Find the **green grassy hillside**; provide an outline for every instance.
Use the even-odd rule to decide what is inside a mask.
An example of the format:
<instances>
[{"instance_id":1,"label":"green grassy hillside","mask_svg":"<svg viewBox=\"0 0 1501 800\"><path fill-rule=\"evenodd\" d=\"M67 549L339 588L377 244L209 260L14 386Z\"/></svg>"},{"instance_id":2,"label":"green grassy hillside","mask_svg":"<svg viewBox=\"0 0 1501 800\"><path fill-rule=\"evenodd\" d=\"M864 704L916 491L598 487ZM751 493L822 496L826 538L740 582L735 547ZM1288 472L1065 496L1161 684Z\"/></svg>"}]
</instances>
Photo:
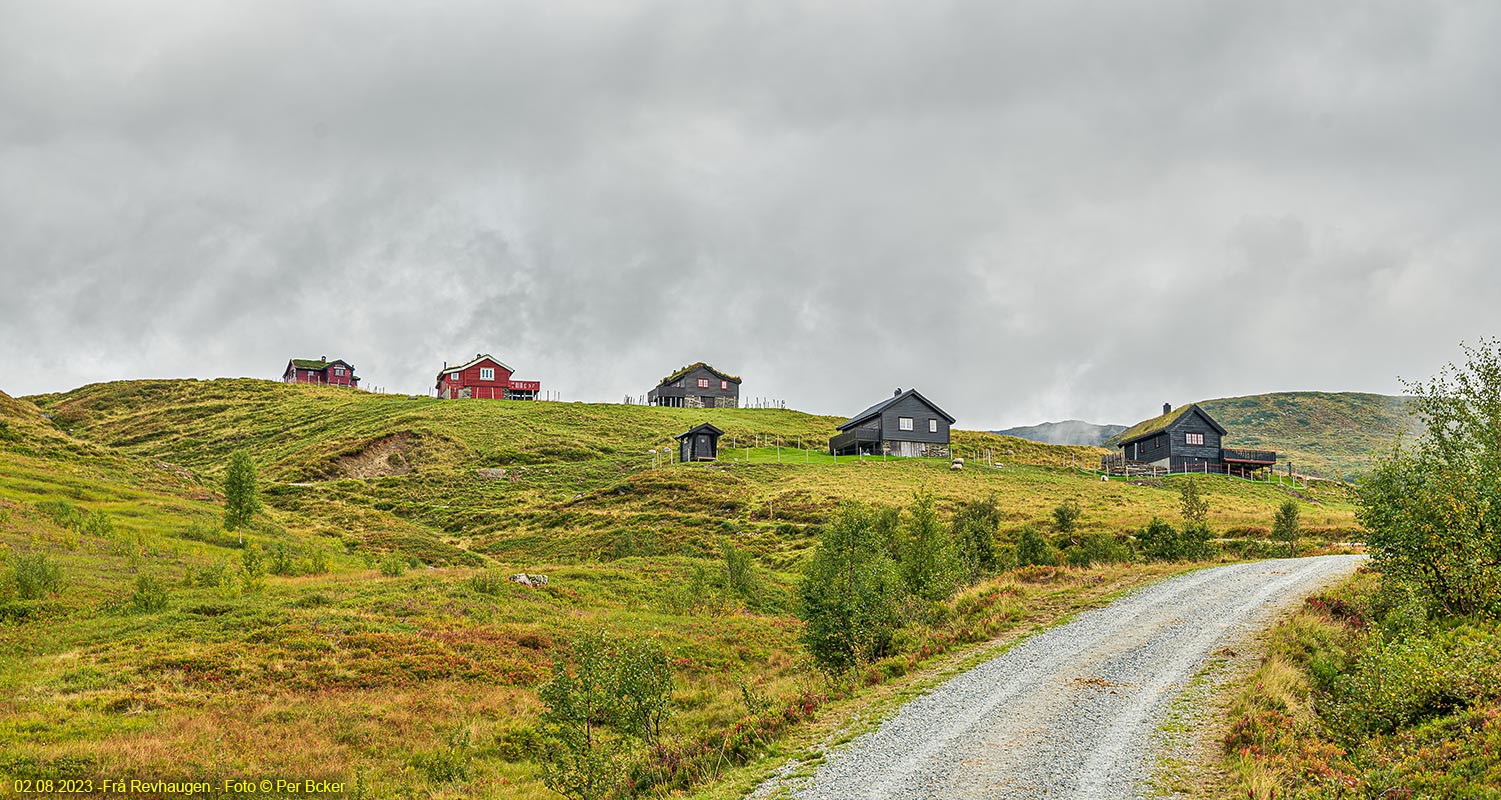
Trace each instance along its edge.
<instances>
[{"instance_id":1,"label":"green grassy hillside","mask_svg":"<svg viewBox=\"0 0 1501 800\"><path fill-rule=\"evenodd\" d=\"M993 493L1005 515L1002 534L1043 522L1064 499L1080 503L1082 530L1117 532L1178 513L1177 480L1200 481L1218 534L1268 525L1286 489L1220 478L1181 478L1166 482L1102 482L1069 466L1097 461L1098 449L1055 447L975 432L954 433L970 464L956 473L944 461L817 458L775 442L823 446L838 420L779 410L689 410L607 405L435 400L246 380L120 382L26 400L0 399L0 575L9 576L0 590L0 775L120 774L150 778L287 775L359 781L368 796L547 797L527 748L540 705L535 690L565 643L594 626L658 640L672 653L675 672L673 745L714 787L745 778L738 757L709 759L749 725L772 725L761 744L836 716L848 701L813 676L796 640L801 625L790 613L793 589L817 528L844 499L901 506L920 490L933 493L941 512ZM1035 626L1172 568L1134 566L1002 577L960 594L931 622L903 632L902 648L870 681L893 679L956 647ZM223 510L218 488L230 452L244 449L261 468L266 509L242 542L216 527ZM653 466L670 435L704 420L725 429L739 446L715 464ZM755 602L727 599L713 584L722 541L753 553L762 588ZM1344 489L1317 484L1299 493L1305 525L1342 535L1354 518ZM43 597L20 597L14 577L39 555L61 568L64 587ZM500 577L518 571L547 573L550 587L527 590ZM268 573L256 579L247 568L258 554Z\"/></svg>"},{"instance_id":2,"label":"green grassy hillside","mask_svg":"<svg viewBox=\"0 0 1501 800\"><path fill-rule=\"evenodd\" d=\"M1203 401L1199 405L1231 432L1226 439L1227 446L1274 449L1299 472L1327 477L1351 478L1368 473L1379 456L1390 451L1397 439L1411 438L1420 430L1403 397L1360 393L1287 392Z\"/></svg>"}]
</instances>

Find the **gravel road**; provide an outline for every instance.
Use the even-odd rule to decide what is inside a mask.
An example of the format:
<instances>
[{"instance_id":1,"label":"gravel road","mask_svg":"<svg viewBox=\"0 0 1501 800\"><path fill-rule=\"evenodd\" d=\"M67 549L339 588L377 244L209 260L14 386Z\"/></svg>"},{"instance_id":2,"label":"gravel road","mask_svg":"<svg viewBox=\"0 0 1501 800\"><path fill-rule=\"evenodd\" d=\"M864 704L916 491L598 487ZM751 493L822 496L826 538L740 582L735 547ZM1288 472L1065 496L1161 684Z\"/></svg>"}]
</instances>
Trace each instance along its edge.
<instances>
[{"instance_id":1,"label":"gravel road","mask_svg":"<svg viewBox=\"0 0 1501 800\"><path fill-rule=\"evenodd\" d=\"M1097 798L1104 800L1141 796L1154 758L1151 741L1176 696L1217 648L1271 622L1275 614L1324 584L1354 571L1361 556L1329 556L1227 565L1156 582L1105 607L1080 614L1073 622L1031 637L1009 651L950 680L907 705L877 729L833 750L811 778L796 784L767 783L754 794L765 797L784 787L804 800L854 800L858 798Z\"/></svg>"}]
</instances>

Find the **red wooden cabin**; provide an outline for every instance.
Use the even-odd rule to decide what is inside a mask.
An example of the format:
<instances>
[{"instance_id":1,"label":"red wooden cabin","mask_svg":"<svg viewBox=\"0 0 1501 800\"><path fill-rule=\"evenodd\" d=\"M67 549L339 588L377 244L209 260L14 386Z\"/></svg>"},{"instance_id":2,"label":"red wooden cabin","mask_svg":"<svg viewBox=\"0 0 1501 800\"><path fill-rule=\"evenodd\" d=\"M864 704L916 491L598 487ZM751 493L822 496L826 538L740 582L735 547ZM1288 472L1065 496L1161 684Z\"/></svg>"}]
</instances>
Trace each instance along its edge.
<instances>
[{"instance_id":1,"label":"red wooden cabin","mask_svg":"<svg viewBox=\"0 0 1501 800\"><path fill-rule=\"evenodd\" d=\"M512 378L513 370L492 356L478 353L472 361L453 367L446 366L438 375L436 387L438 396L443 399L496 399L535 400L540 390L540 382L516 380Z\"/></svg>"},{"instance_id":2,"label":"red wooden cabin","mask_svg":"<svg viewBox=\"0 0 1501 800\"><path fill-rule=\"evenodd\" d=\"M330 361L323 355L318 360L304 359L290 359L284 371L283 381L289 383L305 383L357 387L359 379L354 373L354 367L341 359Z\"/></svg>"}]
</instances>

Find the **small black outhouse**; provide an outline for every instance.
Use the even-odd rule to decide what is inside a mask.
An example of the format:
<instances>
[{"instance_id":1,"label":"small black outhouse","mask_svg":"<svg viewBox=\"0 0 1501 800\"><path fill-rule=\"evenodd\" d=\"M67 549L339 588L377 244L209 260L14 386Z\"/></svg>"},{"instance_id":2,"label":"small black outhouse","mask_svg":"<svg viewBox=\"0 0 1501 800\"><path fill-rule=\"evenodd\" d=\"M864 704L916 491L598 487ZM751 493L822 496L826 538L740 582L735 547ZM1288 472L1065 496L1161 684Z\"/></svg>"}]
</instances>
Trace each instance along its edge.
<instances>
[{"instance_id":1,"label":"small black outhouse","mask_svg":"<svg viewBox=\"0 0 1501 800\"><path fill-rule=\"evenodd\" d=\"M680 451L680 460L684 462L697 461L710 461L717 460L717 443L719 438L724 432L711 424L704 423L676 437L679 441Z\"/></svg>"}]
</instances>

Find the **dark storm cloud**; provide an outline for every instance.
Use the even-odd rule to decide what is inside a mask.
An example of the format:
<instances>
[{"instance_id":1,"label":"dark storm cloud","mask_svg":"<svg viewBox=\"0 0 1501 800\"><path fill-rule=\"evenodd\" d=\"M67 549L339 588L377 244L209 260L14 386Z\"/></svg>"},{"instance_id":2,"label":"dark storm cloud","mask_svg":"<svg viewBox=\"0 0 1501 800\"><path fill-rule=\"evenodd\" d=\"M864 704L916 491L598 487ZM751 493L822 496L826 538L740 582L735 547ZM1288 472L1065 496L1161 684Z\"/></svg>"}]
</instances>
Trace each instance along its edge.
<instances>
[{"instance_id":1,"label":"dark storm cloud","mask_svg":"<svg viewBox=\"0 0 1501 800\"><path fill-rule=\"evenodd\" d=\"M421 393L441 364L488 350L569 399L617 401L685 362L704 359L747 378L743 392L826 413L854 412L897 386L918 386L972 428L1071 418L1132 423L1167 402L1282 389L1397 391L1395 376L1420 377L1458 354L1457 341L1492 334L1501 287L1497 218L1498 12L1482 3L1053 3L469 3L7 4L0 12L0 389L23 394L130 376L277 375L289 356L339 355L355 363L368 384Z\"/></svg>"}]
</instances>

